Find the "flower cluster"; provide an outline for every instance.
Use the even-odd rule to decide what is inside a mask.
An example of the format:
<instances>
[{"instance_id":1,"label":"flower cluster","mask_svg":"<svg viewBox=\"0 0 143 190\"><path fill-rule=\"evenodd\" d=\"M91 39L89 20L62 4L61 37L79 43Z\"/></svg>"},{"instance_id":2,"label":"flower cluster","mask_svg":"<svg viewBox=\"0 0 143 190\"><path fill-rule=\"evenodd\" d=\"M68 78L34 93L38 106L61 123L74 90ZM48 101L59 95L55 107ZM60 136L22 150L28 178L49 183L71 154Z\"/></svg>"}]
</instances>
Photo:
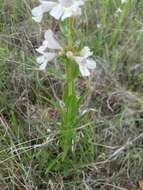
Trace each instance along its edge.
<instances>
[{"instance_id":1,"label":"flower cluster","mask_svg":"<svg viewBox=\"0 0 143 190\"><path fill-rule=\"evenodd\" d=\"M58 52L62 52L63 49L57 41L54 36L53 32L51 30L47 30L45 33L44 38L45 36L45 40L44 40L42 45L37 49L35 50L42 55L37 58L37 61L40 65L39 69L41 70L45 70L46 67L48 63L49 62L56 58L58 56ZM48 52L46 51L47 49L52 50L51 53L49 50ZM54 53L53 51L54 49Z\"/></svg>"},{"instance_id":2,"label":"flower cluster","mask_svg":"<svg viewBox=\"0 0 143 190\"><path fill-rule=\"evenodd\" d=\"M79 55L74 55L73 52L67 50L66 54L64 51L64 49L56 39L53 32L50 29L46 31L44 36L44 40L41 46L37 49L35 50L40 54L41 54L37 59L38 64L40 65L39 68L41 70L45 70L47 66L48 63L52 61L60 55L64 53L67 57L69 59L73 60L79 65L79 69L82 76L89 76L90 74L90 70L95 69L96 67L96 63L93 59L89 58L91 57L93 53L91 52L90 48L86 46L80 51ZM81 15L81 6L83 6L85 2L85 0L57 0L53 1L49 0L39 0L40 4L39 6L35 7L32 11L33 18L36 22L40 23L41 22L43 18L43 14L47 12L53 17L58 20L64 21L66 18L73 17Z\"/></svg>"},{"instance_id":3,"label":"flower cluster","mask_svg":"<svg viewBox=\"0 0 143 190\"><path fill-rule=\"evenodd\" d=\"M40 5L36 7L32 10L33 18L36 22L41 22L43 17L43 14L46 12L50 12L48 13L56 19L59 20L59 19L63 20L67 18L72 16L76 16L81 15L81 10L80 6L84 5L84 0L60 0L54 1L38 0L40 1Z\"/></svg>"}]
</instances>

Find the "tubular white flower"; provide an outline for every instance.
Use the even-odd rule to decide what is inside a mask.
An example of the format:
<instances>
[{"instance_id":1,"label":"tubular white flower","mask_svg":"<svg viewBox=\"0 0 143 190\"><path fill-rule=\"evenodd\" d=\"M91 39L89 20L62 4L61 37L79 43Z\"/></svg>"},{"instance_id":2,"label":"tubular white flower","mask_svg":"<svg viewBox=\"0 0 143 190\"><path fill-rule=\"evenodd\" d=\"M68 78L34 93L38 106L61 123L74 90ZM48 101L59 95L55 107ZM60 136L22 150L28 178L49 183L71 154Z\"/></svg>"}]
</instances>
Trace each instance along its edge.
<instances>
[{"instance_id":1,"label":"tubular white flower","mask_svg":"<svg viewBox=\"0 0 143 190\"><path fill-rule=\"evenodd\" d=\"M45 40L43 42L42 46L41 46L37 49L36 50L40 53L44 52L47 48L57 50L62 50L62 48L58 42L55 38L53 33L52 30L51 31L50 29L46 31L44 36Z\"/></svg>"},{"instance_id":2,"label":"tubular white flower","mask_svg":"<svg viewBox=\"0 0 143 190\"><path fill-rule=\"evenodd\" d=\"M48 49L62 51L62 48L55 38L53 32L51 30L47 30L45 33L44 37L45 39L40 47L36 49L37 52L41 54L43 54L37 58L37 61L40 65L39 69L41 70L45 70L46 67L48 63L49 62L56 58L56 56L60 53L56 52L46 52L47 47Z\"/></svg>"},{"instance_id":3,"label":"tubular white flower","mask_svg":"<svg viewBox=\"0 0 143 190\"><path fill-rule=\"evenodd\" d=\"M122 13L122 9L120 8L119 8L115 11L115 15L116 13L117 15L121 13Z\"/></svg>"},{"instance_id":4,"label":"tubular white flower","mask_svg":"<svg viewBox=\"0 0 143 190\"><path fill-rule=\"evenodd\" d=\"M123 4L127 2L127 0L121 0L122 5Z\"/></svg>"},{"instance_id":5,"label":"tubular white flower","mask_svg":"<svg viewBox=\"0 0 143 190\"><path fill-rule=\"evenodd\" d=\"M45 70L48 63L49 62L53 60L55 57L56 59L56 56L57 54L53 52L54 53L49 52L47 53L43 53L43 55L38 57L37 59L37 63L39 63L40 67L39 65L39 70Z\"/></svg>"},{"instance_id":6,"label":"tubular white flower","mask_svg":"<svg viewBox=\"0 0 143 190\"><path fill-rule=\"evenodd\" d=\"M93 51L92 53L90 49L88 46L86 46L81 50L80 55L86 58L87 58L93 55Z\"/></svg>"},{"instance_id":7,"label":"tubular white flower","mask_svg":"<svg viewBox=\"0 0 143 190\"><path fill-rule=\"evenodd\" d=\"M121 8L117 8L115 12L115 16L118 17L119 17L122 12L122 9Z\"/></svg>"},{"instance_id":8,"label":"tubular white flower","mask_svg":"<svg viewBox=\"0 0 143 190\"><path fill-rule=\"evenodd\" d=\"M42 21L43 15L45 12L49 12L50 15L54 17L54 18L58 20L61 19L62 21L67 18L74 16L82 15L81 14L81 6L84 5L85 1L86 0L58 0L54 1L38 0L40 1L40 5L36 7L32 10L32 13L33 17L32 17L35 21L40 23Z\"/></svg>"},{"instance_id":9,"label":"tubular white flower","mask_svg":"<svg viewBox=\"0 0 143 190\"><path fill-rule=\"evenodd\" d=\"M42 3L38 6L32 9L32 13L33 17L32 16L33 20L34 20L39 23L41 22L43 18L43 14L46 12L48 12L54 8L54 5L55 7L57 3L55 2L43 0L39 0L40 3Z\"/></svg>"},{"instance_id":10,"label":"tubular white flower","mask_svg":"<svg viewBox=\"0 0 143 190\"><path fill-rule=\"evenodd\" d=\"M96 62L92 59L89 57L93 55L93 53L91 52L89 47L85 46L81 51L79 56L75 56L71 53L73 52L67 52L67 54L66 54L68 58L71 58L75 60L75 61L79 66L79 68L81 75L87 77L85 76L90 76L90 70L92 70L96 68Z\"/></svg>"}]
</instances>

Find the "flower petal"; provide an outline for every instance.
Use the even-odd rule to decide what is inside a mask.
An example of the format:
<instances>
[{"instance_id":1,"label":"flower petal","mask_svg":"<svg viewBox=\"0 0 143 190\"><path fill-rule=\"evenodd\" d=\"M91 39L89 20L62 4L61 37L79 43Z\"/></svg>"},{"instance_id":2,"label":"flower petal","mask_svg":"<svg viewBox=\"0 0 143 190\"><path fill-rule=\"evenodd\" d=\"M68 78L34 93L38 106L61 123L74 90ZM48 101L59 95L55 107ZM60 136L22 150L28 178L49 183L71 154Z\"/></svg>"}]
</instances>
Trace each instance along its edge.
<instances>
[{"instance_id":1,"label":"flower petal","mask_svg":"<svg viewBox=\"0 0 143 190\"><path fill-rule=\"evenodd\" d=\"M72 16L77 16L81 15L81 8L79 6L84 4L80 2L75 2L77 1L73 2L69 2L65 4L69 4L71 6L65 6L63 12L63 16L62 14L61 20L63 20Z\"/></svg>"},{"instance_id":2,"label":"flower petal","mask_svg":"<svg viewBox=\"0 0 143 190\"><path fill-rule=\"evenodd\" d=\"M81 75L87 77L85 76L90 76L90 73L87 67L86 67L79 65L79 68Z\"/></svg>"},{"instance_id":3,"label":"flower petal","mask_svg":"<svg viewBox=\"0 0 143 190\"><path fill-rule=\"evenodd\" d=\"M43 62L39 67L39 70L44 71L46 69L48 62L47 61Z\"/></svg>"},{"instance_id":4,"label":"flower petal","mask_svg":"<svg viewBox=\"0 0 143 190\"><path fill-rule=\"evenodd\" d=\"M85 64L86 60L83 58L85 57L78 56L74 56L74 60L80 65L84 65ZM85 61L84 63L84 59Z\"/></svg>"},{"instance_id":5,"label":"flower petal","mask_svg":"<svg viewBox=\"0 0 143 190\"><path fill-rule=\"evenodd\" d=\"M81 8L77 7L76 8L74 7L72 8L73 16L80 16L82 12L81 13Z\"/></svg>"},{"instance_id":6,"label":"flower petal","mask_svg":"<svg viewBox=\"0 0 143 190\"><path fill-rule=\"evenodd\" d=\"M61 17L63 13L64 9L59 3L58 5L57 5L50 11L50 15L54 17L55 19L59 20Z\"/></svg>"},{"instance_id":7,"label":"flower petal","mask_svg":"<svg viewBox=\"0 0 143 190\"><path fill-rule=\"evenodd\" d=\"M32 13L33 17L32 16L33 20L34 20L39 23L42 21L43 15L44 13L50 11L57 3L50 1L46 2L48 1L44 1L40 0L40 3L42 3L38 6L32 9Z\"/></svg>"},{"instance_id":8,"label":"flower petal","mask_svg":"<svg viewBox=\"0 0 143 190\"><path fill-rule=\"evenodd\" d=\"M90 49L88 46L86 46L81 50L80 55L86 58L87 58L93 55L93 51L92 53Z\"/></svg>"},{"instance_id":9,"label":"flower petal","mask_svg":"<svg viewBox=\"0 0 143 190\"><path fill-rule=\"evenodd\" d=\"M86 62L86 67L89 69L95 69L96 67L96 62L92 59L87 59Z\"/></svg>"},{"instance_id":10,"label":"flower petal","mask_svg":"<svg viewBox=\"0 0 143 190\"><path fill-rule=\"evenodd\" d=\"M66 7L70 7L74 2L73 1L75 0L59 0L59 2L62 6Z\"/></svg>"},{"instance_id":11,"label":"flower petal","mask_svg":"<svg viewBox=\"0 0 143 190\"><path fill-rule=\"evenodd\" d=\"M39 69L40 70L45 70L48 62L47 58L46 60L44 54L43 56L39 56L36 60L38 61L36 62L40 64Z\"/></svg>"},{"instance_id":12,"label":"flower petal","mask_svg":"<svg viewBox=\"0 0 143 190\"><path fill-rule=\"evenodd\" d=\"M38 57L37 58L36 60L38 64L41 64L45 62L45 56L43 55Z\"/></svg>"},{"instance_id":13,"label":"flower petal","mask_svg":"<svg viewBox=\"0 0 143 190\"><path fill-rule=\"evenodd\" d=\"M66 8L63 13L62 17L61 18L62 21L67 18L71 17L73 13L71 9Z\"/></svg>"},{"instance_id":14,"label":"flower petal","mask_svg":"<svg viewBox=\"0 0 143 190\"><path fill-rule=\"evenodd\" d=\"M49 62L53 60L56 56L56 53L53 53L49 52L47 53L46 53L41 56L37 57L37 63L41 64L40 65L39 68L40 70L44 70L46 67L48 63Z\"/></svg>"},{"instance_id":15,"label":"flower petal","mask_svg":"<svg viewBox=\"0 0 143 190\"><path fill-rule=\"evenodd\" d=\"M43 12L49 12L52 8L53 10L54 6L58 5L57 4L57 3L52 1L48 1L40 0Z\"/></svg>"},{"instance_id":16,"label":"flower petal","mask_svg":"<svg viewBox=\"0 0 143 190\"><path fill-rule=\"evenodd\" d=\"M46 31L44 37L45 35L45 41L47 41L47 45L46 43L47 47L47 48L54 49L56 49L61 50L62 48L55 38L54 36L54 32L53 34L52 30L48 30Z\"/></svg>"},{"instance_id":17,"label":"flower petal","mask_svg":"<svg viewBox=\"0 0 143 190\"><path fill-rule=\"evenodd\" d=\"M39 23L41 22L43 17L43 12L41 4L40 6L38 6L32 9L32 15L33 15L32 19Z\"/></svg>"},{"instance_id":18,"label":"flower petal","mask_svg":"<svg viewBox=\"0 0 143 190\"><path fill-rule=\"evenodd\" d=\"M86 0L76 0L75 2L76 6L80 6L84 5L84 4Z\"/></svg>"},{"instance_id":19,"label":"flower petal","mask_svg":"<svg viewBox=\"0 0 143 190\"><path fill-rule=\"evenodd\" d=\"M48 46L48 41L44 40L42 45L38 48L35 50L39 53L44 54L44 52Z\"/></svg>"},{"instance_id":20,"label":"flower petal","mask_svg":"<svg viewBox=\"0 0 143 190\"><path fill-rule=\"evenodd\" d=\"M125 4L127 0L121 0L122 5L124 2Z\"/></svg>"},{"instance_id":21,"label":"flower petal","mask_svg":"<svg viewBox=\"0 0 143 190\"><path fill-rule=\"evenodd\" d=\"M35 21L40 23L42 21L43 15L46 12L50 12L50 15L54 17L55 19L59 20L61 18L63 20L69 17L74 16L81 15L81 10L80 6L84 5L85 1L86 0L58 0L58 2L49 1L43 0L39 0L41 4L37 7L35 7L32 11L33 18Z\"/></svg>"},{"instance_id":22,"label":"flower petal","mask_svg":"<svg viewBox=\"0 0 143 190\"><path fill-rule=\"evenodd\" d=\"M83 77L84 76L89 76L90 74L89 68L90 69L95 69L96 67L96 62L92 59L88 59L84 57L79 56L75 56L74 59L77 63L79 66L80 71Z\"/></svg>"},{"instance_id":23,"label":"flower petal","mask_svg":"<svg viewBox=\"0 0 143 190\"><path fill-rule=\"evenodd\" d=\"M82 76L89 76L90 74L90 73L87 66L86 65L86 59L84 57L76 56L74 58L78 65L79 65L79 69Z\"/></svg>"}]
</instances>

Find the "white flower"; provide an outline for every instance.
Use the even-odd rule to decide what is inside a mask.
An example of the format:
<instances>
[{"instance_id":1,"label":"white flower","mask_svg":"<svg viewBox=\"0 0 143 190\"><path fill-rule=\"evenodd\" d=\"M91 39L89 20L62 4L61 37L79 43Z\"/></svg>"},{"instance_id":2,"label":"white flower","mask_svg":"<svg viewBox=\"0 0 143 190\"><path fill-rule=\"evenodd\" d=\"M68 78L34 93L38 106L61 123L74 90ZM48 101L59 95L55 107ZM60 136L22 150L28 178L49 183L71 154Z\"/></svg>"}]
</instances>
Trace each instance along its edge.
<instances>
[{"instance_id":1,"label":"white flower","mask_svg":"<svg viewBox=\"0 0 143 190\"><path fill-rule=\"evenodd\" d=\"M47 30L45 33L44 37L45 39L40 47L37 49L36 50L38 53L43 54L37 58L37 61L40 65L39 69L41 70L45 70L46 66L47 66L48 62L52 61L58 54L57 52L46 52L47 47L48 49L62 51L62 48L55 38L53 32L51 30Z\"/></svg>"},{"instance_id":2,"label":"white flower","mask_svg":"<svg viewBox=\"0 0 143 190\"><path fill-rule=\"evenodd\" d=\"M69 17L81 15L81 10L80 6L84 5L84 1L86 0L58 0L54 1L38 0L40 1L40 5L36 7L32 10L32 13L33 17L32 17L35 21L40 23L42 21L43 15L45 12L49 12L50 15L54 17L54 18L58 20L61 19L62 21L67 18Z\"/></svg>"},{"instance_id":3,"label":"white flower","mask_svg":"<svg viewBox=\"0 0 143 190\"><path fill-rule=\"evenodd\" d=\"M51 30L47 30L45 33L44 38L45 38L41 46L35 50L39 53L42 54L42 55L37 58L37 62L38 62L40 66L39 65L39 70L45 70L48 63L49 62L54 60L55 58L63 53L63 49L56 39L55 38L53 33ZM96 68L96 62L92 59L90 58L93 54L90 49L89 47L85 46L80 52L79 56L74 56L72 52L70 51L66 52L66 56L71 59L72 59L79 65L79 69L83 77L84 76L89 76L90 74L90 70L92 70ZM52 51L47 51L47 49L49 49Z\"/></svg>"},{"instance_id":4,"label":"white flower","mask_svg":"<svg viewBox=\"0 0 143 190\"><path fill-rule=\"evenodd\" d=\"M42 3L38 6L32 9L32 13L33 17L32 17L36 22L40 23L42 21L43 15L45 12L48 12L55 7L57 3L56 2L48 1L44 0L46 1L42 0L39 0L40 3Z\"/></svg>"},{"instance_id":5,"label":"white flower","mask_svg":"<svg viewBox=\"0 0 143 190\"><path fill-rule=\"evenodd\" d=\"M115 11L115 16L117 16L118 17L121 12L122 14L122 10L123 9L119 8Z\"/></svg>"},{"instance_id":6,"label":"white flower","mask_svg":"<svg viewBox=\"0 0 143 190\"><path fill-rule=\"evenodd\" d=\"M89 76L90 74L90 70L92 70L96 68L96 62L92 59L90 58L88 58L94 54L90 51L89 47L85 46L81 51L79 56L74 56L72 52L67 52L67 54L66 54L68 58L70 58L74 59L77 64L79 65L79 69L81 73L82 76Z\"/></svg>"},{"instance_id":7,"label":"white flower","mask_svg":"<svg viewBox=\"0 0 143 190\"><path fill-rule=\"evenodd\" d=\"M51 52L47 53L43 53L43 55L38 57L36 60L38 61L36 62L40 64L39 69L40 70L45 70L48 63L49 62L53 60L56 56L56 53L52 53Z\"/></svg>"},{"instance_id":8,"label":"white flower","mask_svg":"<svg viewBox=\"0 0 143 190\"><path fill-rule=\"evenodd\" d=\"M122 5L123 4L126 3L127 0L121 0Z\"/></svg>"},{"instance_id":9,"label":"white flower","mask_svg":"<svg viewBox=\"0 0 143 190\"><path fill-rule=\"evenodd\" d=\"M95 26L97 26L97 28L101 28L101 24L99 23Z\"/></svg>"},{"instance_id":10,"label":"white flower","mask_svg":"<svg viewBox=\"0 0 143 190\"><path fill-rule=\"evenodd\" d=\"M44 36L45 40L43 42L42 46L41 46L36 50L40 53L46 50L46 48L53 49L61 50L62 48L55 38L53 33L52 30L50 30L50 29L46 31Z\"/></svg>"}]
</instances>

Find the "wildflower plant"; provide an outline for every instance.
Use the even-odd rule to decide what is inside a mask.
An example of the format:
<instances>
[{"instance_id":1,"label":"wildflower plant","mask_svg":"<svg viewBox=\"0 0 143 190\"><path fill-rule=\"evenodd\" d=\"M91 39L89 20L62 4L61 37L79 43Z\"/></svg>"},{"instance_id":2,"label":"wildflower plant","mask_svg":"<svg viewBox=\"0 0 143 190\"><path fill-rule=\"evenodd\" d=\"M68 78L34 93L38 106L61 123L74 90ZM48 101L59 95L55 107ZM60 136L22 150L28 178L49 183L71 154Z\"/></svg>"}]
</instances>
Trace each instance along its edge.
<instances>
[{"instance_id":1,"label":"wildflower plant","mask_svg":"<svg viewBox=\"0 0 143 190\"><path fill-rule=\"evenodd\" d=\"M65 89L63 95L63 100L64 104L61 106L59 103L59 112L61 116L61 121L60 128L61 134L60 145L62 149L62 160L64 160L69 152L74 136L76 125L79 119L79 110L81 102L82 97L77 97L75 87L75 80L81 72L82 77L89 77L92 70L96 68L96 62L92 58L93 53L88 46L80 47L75 47L74 32L77 30L73 27L75 26L76 18L82 15L82 9L85 4L85 0L54 0L56 1L48 0L39 0L40 4L32 10L33 20L39 23L42 22L44 13L47 13L55 19L59 25L59 29L62 34L64 31L65 41L67 44L61 46L61 42L55 38L54 32L50 29L47 30L44 35L44 40L41 46L35 50L40 54L37 58L37 62L39 65L39 70L45 71L49 66L49 62L54 62L55 59L60 58L65 66L66 78L66 84Z\"/></svg>"}]
</instances>

